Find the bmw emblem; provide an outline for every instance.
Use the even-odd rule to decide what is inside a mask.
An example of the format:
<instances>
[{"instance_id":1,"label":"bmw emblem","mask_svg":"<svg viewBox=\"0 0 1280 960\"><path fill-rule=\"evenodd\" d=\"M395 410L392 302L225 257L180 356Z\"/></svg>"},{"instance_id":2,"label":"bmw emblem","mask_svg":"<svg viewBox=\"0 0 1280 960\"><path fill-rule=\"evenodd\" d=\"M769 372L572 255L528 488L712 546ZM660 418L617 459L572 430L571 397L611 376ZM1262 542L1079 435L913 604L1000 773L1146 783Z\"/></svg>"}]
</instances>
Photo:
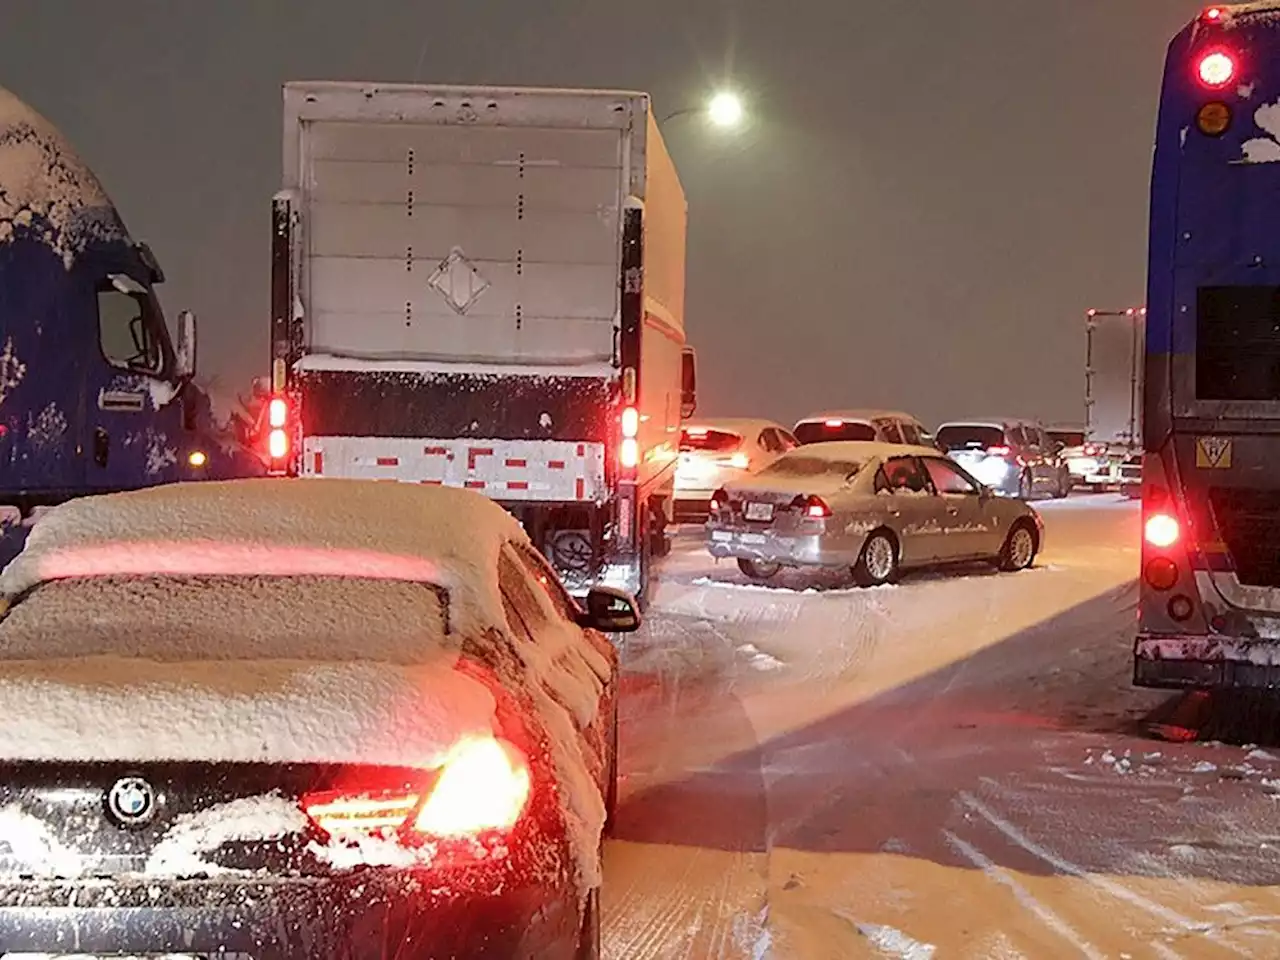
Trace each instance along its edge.
<instances>
[{"instance_id":1,"label":"bmw emblem","mask_svg":"<svg viewBox=\"0 0 1280 960\"><path fill-rule=\"evenodd\" d=\"M156 805L155 791L146 781L138 777L127 777L119 780L112 786L107 796L107 806L111 815L121 823L127 826L136 826L146 823L154 816Z\"/></svg>"}]
</instances>

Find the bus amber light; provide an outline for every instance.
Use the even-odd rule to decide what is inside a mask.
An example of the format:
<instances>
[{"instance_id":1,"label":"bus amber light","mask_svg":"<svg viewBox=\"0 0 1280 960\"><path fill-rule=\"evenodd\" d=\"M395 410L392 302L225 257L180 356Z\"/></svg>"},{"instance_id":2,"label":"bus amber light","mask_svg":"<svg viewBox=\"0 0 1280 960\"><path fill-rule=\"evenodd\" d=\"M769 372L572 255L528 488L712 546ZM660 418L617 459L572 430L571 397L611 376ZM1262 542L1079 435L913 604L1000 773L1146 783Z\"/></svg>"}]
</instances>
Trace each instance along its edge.
<instances>
[{"instance_id":1,"label":"bus amber light","mask_svg":"<svg viewBox=\"0 0 1280 960\"><path fill-rule=\"evenodd\" d=\"M1200 59L1197 69L1197 73L1201 82L1206 86L1212 88L1220 88L1231 82L1236 72L1236 66L1234 57L1220 50L1208 53Z\"/></svg>"},{"instance_id":2,"label":"bus amber light","mask_svg":"<svg viewBox=\"0 0 1280 960\"><path fill-rule=\"evenodd\" d=\"M1149 517L1146 521L1144 531L1147 542L1158 548L1167 548L1173 545L1179 540L1180 530L1177 519L1167 514L1158 513Z\"/></svg>"}]
</instances>

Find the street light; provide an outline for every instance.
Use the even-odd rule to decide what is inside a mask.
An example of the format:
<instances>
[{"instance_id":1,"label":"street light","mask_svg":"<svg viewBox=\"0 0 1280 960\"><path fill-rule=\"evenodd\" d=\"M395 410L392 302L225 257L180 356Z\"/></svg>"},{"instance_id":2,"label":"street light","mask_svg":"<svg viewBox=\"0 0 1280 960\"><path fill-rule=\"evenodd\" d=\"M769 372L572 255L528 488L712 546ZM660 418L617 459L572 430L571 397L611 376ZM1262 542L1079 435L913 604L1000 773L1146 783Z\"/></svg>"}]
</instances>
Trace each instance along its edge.
<instances>
[{"instance_id":1,"label":"street light","mask_svg":"<svg viewBox=\"0 0 1280 960\"><path fill-rule=\"evenodd\" d=\"M720 127L734 127L740 123L744 112L740 98L732 92L720 92L713 97L708 106L708 114L711 122Z\"/></svg>"},{"instance_id":2,"label":"street light","mask_svg":"<svg viewBox=\"0 0 1280 960\"><path fill-rule=\"evenodd\" d=\"M723 91L716 94L703 106L682 108L664 116L658 122L660 126L678 117L695 113L705 113L710 122L717 127L726 128L736 127L742 122L745 112L741 99L733 92Z\"/></svg>"}]
</instances>

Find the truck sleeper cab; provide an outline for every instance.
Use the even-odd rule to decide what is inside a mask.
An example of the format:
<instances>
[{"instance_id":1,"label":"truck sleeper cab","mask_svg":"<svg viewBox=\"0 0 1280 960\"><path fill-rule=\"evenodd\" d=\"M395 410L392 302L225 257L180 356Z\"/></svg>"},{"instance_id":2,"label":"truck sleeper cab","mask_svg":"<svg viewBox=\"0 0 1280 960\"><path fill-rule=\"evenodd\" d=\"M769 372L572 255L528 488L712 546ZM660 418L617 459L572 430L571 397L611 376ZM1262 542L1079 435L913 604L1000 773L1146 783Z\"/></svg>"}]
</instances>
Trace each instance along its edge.
<instances>
[{"instance_id":1,"label":"truck sleeper cab","mask_svg":"<svg viewBox=\"0 0 1280 960\"><path fill-rule=\"evenodd\" d=\"M177 343L172 343L154 289L165 278L147 245L134 242L100 182L57 129L11 93L0 88L0 564L18 553L30 528L45 508L80 495L232 473L244 464L228 461L214 430L208 400L194 387L195 319L187 312L179 318Z\"/></svg>"}]
</instances>

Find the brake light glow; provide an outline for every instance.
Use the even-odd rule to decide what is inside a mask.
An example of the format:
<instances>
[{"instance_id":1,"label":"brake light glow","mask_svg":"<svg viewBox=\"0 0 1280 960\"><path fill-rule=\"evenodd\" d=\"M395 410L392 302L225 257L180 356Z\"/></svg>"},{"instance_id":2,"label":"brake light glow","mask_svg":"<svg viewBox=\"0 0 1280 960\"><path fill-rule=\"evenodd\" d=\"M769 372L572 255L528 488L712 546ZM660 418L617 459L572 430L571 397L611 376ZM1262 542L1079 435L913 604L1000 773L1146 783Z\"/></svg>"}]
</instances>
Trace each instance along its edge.
<instances>
[{"instance_id":1,"label":"brake light glow","mask_svg":"<svg viewBox=\"0 0 1280 960\"><path fill-rule=\"evenodd\" d=\"M1001 446L991 446L987 448L987 454L994 456L1004 456L1010 454L1010 448L1007 446Z\"/></svg>"},{"instance_id":2,"label":"brake light glow","mask_svg":"<svg viewBox=\"0 0 1280 960\"><path fill-rule=\"evenodd\" d=\"M729 466L739 469L747 469L750 464L749 458L747 454L743 452L735 452L729 459Z\"/></svg>"},{"instance_id":3,"label":"brake light glow","mask_svg":"<svg viewBox=\"0 0 1280 960\"><path fill-rule=\"evenodd\" d=\"M1203 14L1203 19L1210 22L1217 22L1222 20L1224 15L1224 10L1220 7L1208 7Z\"/></svg>"},{"instance_id":4,"label":"brake light glow","mask_svg":"<svg viewBox=\"0 0 1280 960\"><path fill-rule=\"evenodd\" d=\"M527 805L531 784L528 766L514 747L488 736L465 739L456 746L445 762L434 786L426 797L412 790L372 791L331 790L309 794L301 799L305 813L328 834L342 838L365 836L408 839L417 834L446 838L474 836L489 830L507 830L515 825Z\"/></svg>"},{"instance_id":5,"label":"brake light glow","mask_svg":"<svg viewBox=\"0 0 1280 960\"><path fill-rule=\"evenodd\" d=\"M1202 84L1210 88L1220 88L1231 82L1236 72L1236 63L1234 57L1220 49L1206 54L1199 61L1197 67L1197 74Z\"/></svg>"},{"instance_id":6,"label":"brake light glow","mask_svg":"<svg viewBox=\"0 0 1280 960\"><path fill-rule=\"evenodd\" d=\"M621 443L619 453L619 461L624 468L633 468L637 466L639 458L638 449L638 441L633 437L625 437Z\"/></svg>"},{"instance_id":7,"label":"brake light glow","mask_svg":"<svg viewBox=\"0 0 1280 960\"><path fill-rule=\"evenodd\" d=\"M275 397L270 400L268 407L268 420L270 428L283 428L286 424L288 416L288 405L285 399L279 397Z\"/></svg>"},{"instance_id":8,"label":"brake light glow","mask_svg":"<svg viewBox=\"0 0 1280 960\"><path fill-rule=\"evenodd\" d=\"M504 830L513 826L525 808L530 792L530 776L526 764L513 748L490 737L466 739L455 749L446 762L437 783L414 821L414 829L436 836L451 837L472 835L487 830Z\"/></svg>"},{"instance_id":9,"label":"brake light glow","mask_svg":"<svg viewBox=\"0 0 1280 960\"><path fill-rule=\"evenodd\" d=\"M282 459L287 456L289 447L288 436L284 430L276 428L271 430L268 437L268 452L271 458L277 460Z\"/></svg>"},{"instance_id":10,"label":"brake light glow","mask_svg":"<svg viewBox=\"0 0 1280 960\"><path fill-rule=\"evenodd\" d=\"M621 420L622 435L626 438L637 438L640 419L638 412L635 407L627 407L622 411Z\"/></svg>"},{"instance_id":11,"label":"brake light glow","mask_svg":"<svg viewBox=\"0 0 1280 960\"><path fill-rule=\"evenodd\" d=\"M824 424L828 429L837 429L843 426L845 422L841 419L834 418L830 419L827 419Z\"/></svg>"},{"instance_id":12,"label":"brake light glow","mask_svg":"<svg viewBox=\"0 0 1280 960\"><path fill-rule=\"evenodd\" d=\"M1180 536L1180 527L1176 518L1166 513L1155 513L1146 520L1144 528L1145 538L1149 544L1161 549L1173 546L1178 540Z\"/></svg>"},{"instance_id":13,"label":"brake light glow","mask_svg":"<svg viewBox=\"0 0 1280 960\"><path fill-rule=\"evenodd\" d=\"M396 833L419 807L420 797L415 793L348 794L338 790L308 795L303 801L304 810L313 821L331 835L346 836L354 833L363 834L386 835Z\"/></svg>"},{"instance_id":14,"label":"brake light glow","mask_svg":"<svg viewBox=\"0 0 1280 960\"><path fill-rule=\"evenodd\" d=\"M799 496L792 503L792 508L799 508L806 517L816 519L828 518L832 515L832 511L826 502L819 497L811 495L807 497Z\"/></svg>"}]
</instances>

